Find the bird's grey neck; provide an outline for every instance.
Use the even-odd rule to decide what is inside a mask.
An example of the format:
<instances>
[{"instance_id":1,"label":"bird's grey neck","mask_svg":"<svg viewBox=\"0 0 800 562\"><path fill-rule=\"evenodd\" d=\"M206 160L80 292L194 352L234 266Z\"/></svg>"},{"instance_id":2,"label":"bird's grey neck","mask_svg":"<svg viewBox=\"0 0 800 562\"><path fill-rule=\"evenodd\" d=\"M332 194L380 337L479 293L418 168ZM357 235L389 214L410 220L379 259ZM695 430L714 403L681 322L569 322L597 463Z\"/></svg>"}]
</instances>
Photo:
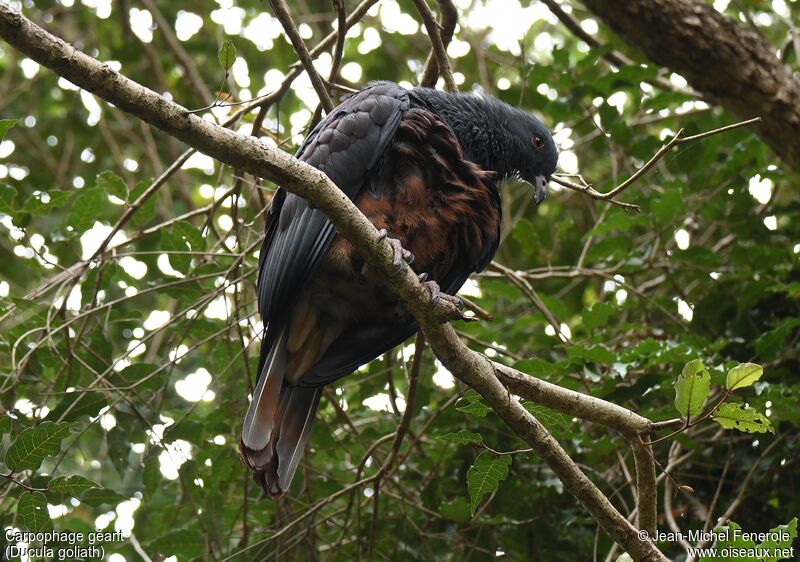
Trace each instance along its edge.
<instances>
[{"instance_id":1,"label":"bird's grey neck","mask_svg":"<svg viewBox=\"0 0 800 562\"><path fill-rule=\"evenodd\" d=\"M467 94L455 94L424 88L415 88L412 92L412 103L432 111L441 117L453 130L464 152L465 158L478 164L484 169L496 172L498 180L504 180L515 175L519 172L510 164L514 159L507 149L514 144L508 133L508 120L510 116L505 114L498 101Z\"/></svg>"}]
</instances>

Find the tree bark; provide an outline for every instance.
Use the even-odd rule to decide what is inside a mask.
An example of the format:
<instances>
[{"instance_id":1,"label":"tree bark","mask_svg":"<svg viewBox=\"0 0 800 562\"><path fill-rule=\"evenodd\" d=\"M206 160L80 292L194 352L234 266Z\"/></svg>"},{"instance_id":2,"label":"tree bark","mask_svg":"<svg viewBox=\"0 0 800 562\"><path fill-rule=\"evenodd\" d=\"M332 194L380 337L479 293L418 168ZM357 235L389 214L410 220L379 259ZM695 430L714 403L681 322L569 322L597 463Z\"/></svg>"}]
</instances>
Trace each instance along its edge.
<instances>
[{"instance_id":1,"label":"tree bark","mask_svg":"<svg viewBox=\"0 0 800 562\"><path fill-rule=\"evenodd\" d=\"M628 43L642 50L649 59L684 76L692 87L740 118L762 117L762 123L755 128L762 138L786 164L795 170L800 169L800 83L779 59L775 49L757 32L716 11L709 3L692 0L583 0L584 4Z\"/></svg>"}]
</instances>

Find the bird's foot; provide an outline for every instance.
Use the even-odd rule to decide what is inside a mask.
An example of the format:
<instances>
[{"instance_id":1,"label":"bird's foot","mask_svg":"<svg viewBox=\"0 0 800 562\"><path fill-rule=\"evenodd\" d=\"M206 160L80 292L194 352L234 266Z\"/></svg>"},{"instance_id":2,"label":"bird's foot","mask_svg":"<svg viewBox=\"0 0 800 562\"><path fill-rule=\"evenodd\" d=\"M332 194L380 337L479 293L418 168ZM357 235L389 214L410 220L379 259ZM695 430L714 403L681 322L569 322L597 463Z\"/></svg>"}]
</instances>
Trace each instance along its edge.
<instances>
[{"instance_id":1,"label":"bird's foot","mask_svg":"<svg viewBox=\"0 0 800 562\"><path fill-rule=\"evenodd\" d=\"M402 270L404 265L410 265L414 260L414 254L402 247L400 240L389 237L386 229L380 229L378 241L386 240L392 248L394 254L393 261L395 266L395 270L392 276L399 274Z\"/></svg>"},{"instance_id":2,"label":"bird's foot","mask_svg":"<svg viewBox=\"0 0 800 562\"><path fill-rule=\"evenodd\" d=\"M437 282L433 280L427 280L427 275L423 273L420 277L424 284L431 294L431 305L433 309L442 301L456 307L460 313L465 307L464 302L456 296L451 295L442 292Z\"/></svg>"}]
</instances>

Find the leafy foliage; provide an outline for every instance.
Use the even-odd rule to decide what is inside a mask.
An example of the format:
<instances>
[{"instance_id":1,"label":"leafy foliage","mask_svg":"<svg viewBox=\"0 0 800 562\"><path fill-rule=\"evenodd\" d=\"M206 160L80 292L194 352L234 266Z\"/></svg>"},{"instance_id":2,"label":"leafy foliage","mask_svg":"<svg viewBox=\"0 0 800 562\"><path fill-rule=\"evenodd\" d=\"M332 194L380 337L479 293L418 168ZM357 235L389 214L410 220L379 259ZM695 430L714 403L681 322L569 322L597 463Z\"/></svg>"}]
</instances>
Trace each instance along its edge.
<instances>
[{"instance_id":1,"label":"leafy foliage","mask_svg":"<svg viewBox=\"0 0 800 562\"><path fill-rule=\"evenodd\" d=\"M474 514L482 498L487 494L496 491L500 482L506 479L511 461L510 455L495 455L489 452L482 452L477 458L472 466L467 473L467 486L470 498L470 505L471 513Z\"/></svg>"},{"instance_id":2,"label":"leafy foliage","mask_svg":"<svg viewBox=\"0 0 800 562\"><path fill-rule=\"evenodd\" d=\"M115 524L133 533L149 557L207 560L326 559L491 560L503 552L508 559L559 562L605 557L613 546L539 458L526 452L497 456L489 450L516 451L525 446L479 396L457 381L425 350L415 400L408 399L411 343L370 364L326 393L291 495L281 504L261 496L237 457L238 434L256 369L261 328L255 309L255 275L265 212L275 187L213 162L85 92L0 44L0 128L0 527L51 528L92 531L99 516L115 511ZM798 176L780 163L750 129L739 129L679 146L618 197L641 208L639 214L551 183L549 199L536 208L529 187L515 181L501 187L504 219L498 262L478 276L467 297L493 317L457 326L469 346L532 376L624 406L654 421L709 414L730 432L707 419L654 446L654 456L679 484L695 489L671 498L681 529L703 529L707 507L716 502L709 526L746 487L733 517L745 529L766 530L797 515L800 324L800 236ZM469 14L459 0L459 30L450 51L461 90L479 89L535 113L557 133L563 172L579 172L604 193L632 175L679 128L691 136L735 121L719 108L663 83L681 79L649 63L602 28L594 35L603 47L590 49L537 2L522 0L522 9L505 13L474 1ZM238 102L261 95L264 106L240 114L229 126L291 152L304 137L316 110L317 98L305 76L281 87L298 58L263 2L240 0L231 9L191 0L155 3L167 26L140 6L90 7L81 3L35 2L22 11L70 43L190 109L207 107L209 97ZM348 34L338 83L348 89L378 78L417 84L431 47L411 1L381 1ZM522 405L538 418L625 516L634 509L633 463L623 438L604 428L524 400ZM780 51L785 45L791 17L766 17L768 2L729 2L727 15L752 22ZM316 0L291 6L310 49L333 30L332 2ZM392 469L376 480L406 409L413 415ZM200 111L203 118L226 123L243 105ZM107 544L105 553L140 559L130 541ZM694 359L706 367L686 376L677 405L675 378ZM616 49L634 62L614 69L601 57ZM594 21L577 1L569 13L588 30ZM680 545L663 544L667 557L681 559ZM66 514L50 521L47 502ZM785 3L796 20L796 3Z\"/></svg>"},{"instance_id":3,"label":"leafy foliage","mask_svg":"<svg viewBox=\"0 0 800 562\"><path fill-rule=\"evenodd\" d=\"M6 467L13 471L28 470L36 470L47 456L55 455L60 450L63 439L69 435L70 424L64 423L44 422L37 427L25 429L11 444L6 453L4 461Z\"/></svg>"},{"instance_id":4,"label":"leafy foliage","mask_svg":"<svg viewBox=\"0 0 800 562\"><path fill-rule=\"evenodd\" d=\"M711 378L709 373L699 360L694 360L685 365L675 385L676 396L675 397L675 407L679 411L680 415L686 418L698 416L702 410L703 406L710 390L710 382Z\"/></svg>"}]
</instances>

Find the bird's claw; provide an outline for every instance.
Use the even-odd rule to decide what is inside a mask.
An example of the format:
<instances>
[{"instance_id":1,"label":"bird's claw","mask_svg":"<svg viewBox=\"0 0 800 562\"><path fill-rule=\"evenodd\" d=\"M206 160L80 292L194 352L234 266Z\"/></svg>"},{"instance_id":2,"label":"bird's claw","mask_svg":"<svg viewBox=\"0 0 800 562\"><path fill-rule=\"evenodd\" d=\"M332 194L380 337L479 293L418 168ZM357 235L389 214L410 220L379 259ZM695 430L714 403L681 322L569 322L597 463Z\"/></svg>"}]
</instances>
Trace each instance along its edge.
<instances>
[{"instance_id":1,"label":"bird's claw","mask_svg":"<svg viewBox=\"0 0 800 562\"><path fill-rule=\"evenodd\" d=\"M393 262L395 266L395 270L391 276L395 276L401 272L405 264L410 265L414 260L414 254L402 247L401 241L395 238L388 237L388 233L386 229L380 229L378 233L379 234L378 241L386 240L392 248L394 255Z\"/></svg>"},{"instance_id":2,"label":"bird's claw","mask_svg":"<svg viewBox=\"0 0 800 562\"><path fill-rule=\"evenodd\" d=\"M456 296L447 294L442 292L438 284L435 280L426 281L428 275L424 274L426 279L422 279L422 274L420 277L424 284L431 294L431 307L432 309L436 307L440 301L446 301L457 307L459 311L463 311L465 306L463 301Z\"/></svg>"}]
</instances>

